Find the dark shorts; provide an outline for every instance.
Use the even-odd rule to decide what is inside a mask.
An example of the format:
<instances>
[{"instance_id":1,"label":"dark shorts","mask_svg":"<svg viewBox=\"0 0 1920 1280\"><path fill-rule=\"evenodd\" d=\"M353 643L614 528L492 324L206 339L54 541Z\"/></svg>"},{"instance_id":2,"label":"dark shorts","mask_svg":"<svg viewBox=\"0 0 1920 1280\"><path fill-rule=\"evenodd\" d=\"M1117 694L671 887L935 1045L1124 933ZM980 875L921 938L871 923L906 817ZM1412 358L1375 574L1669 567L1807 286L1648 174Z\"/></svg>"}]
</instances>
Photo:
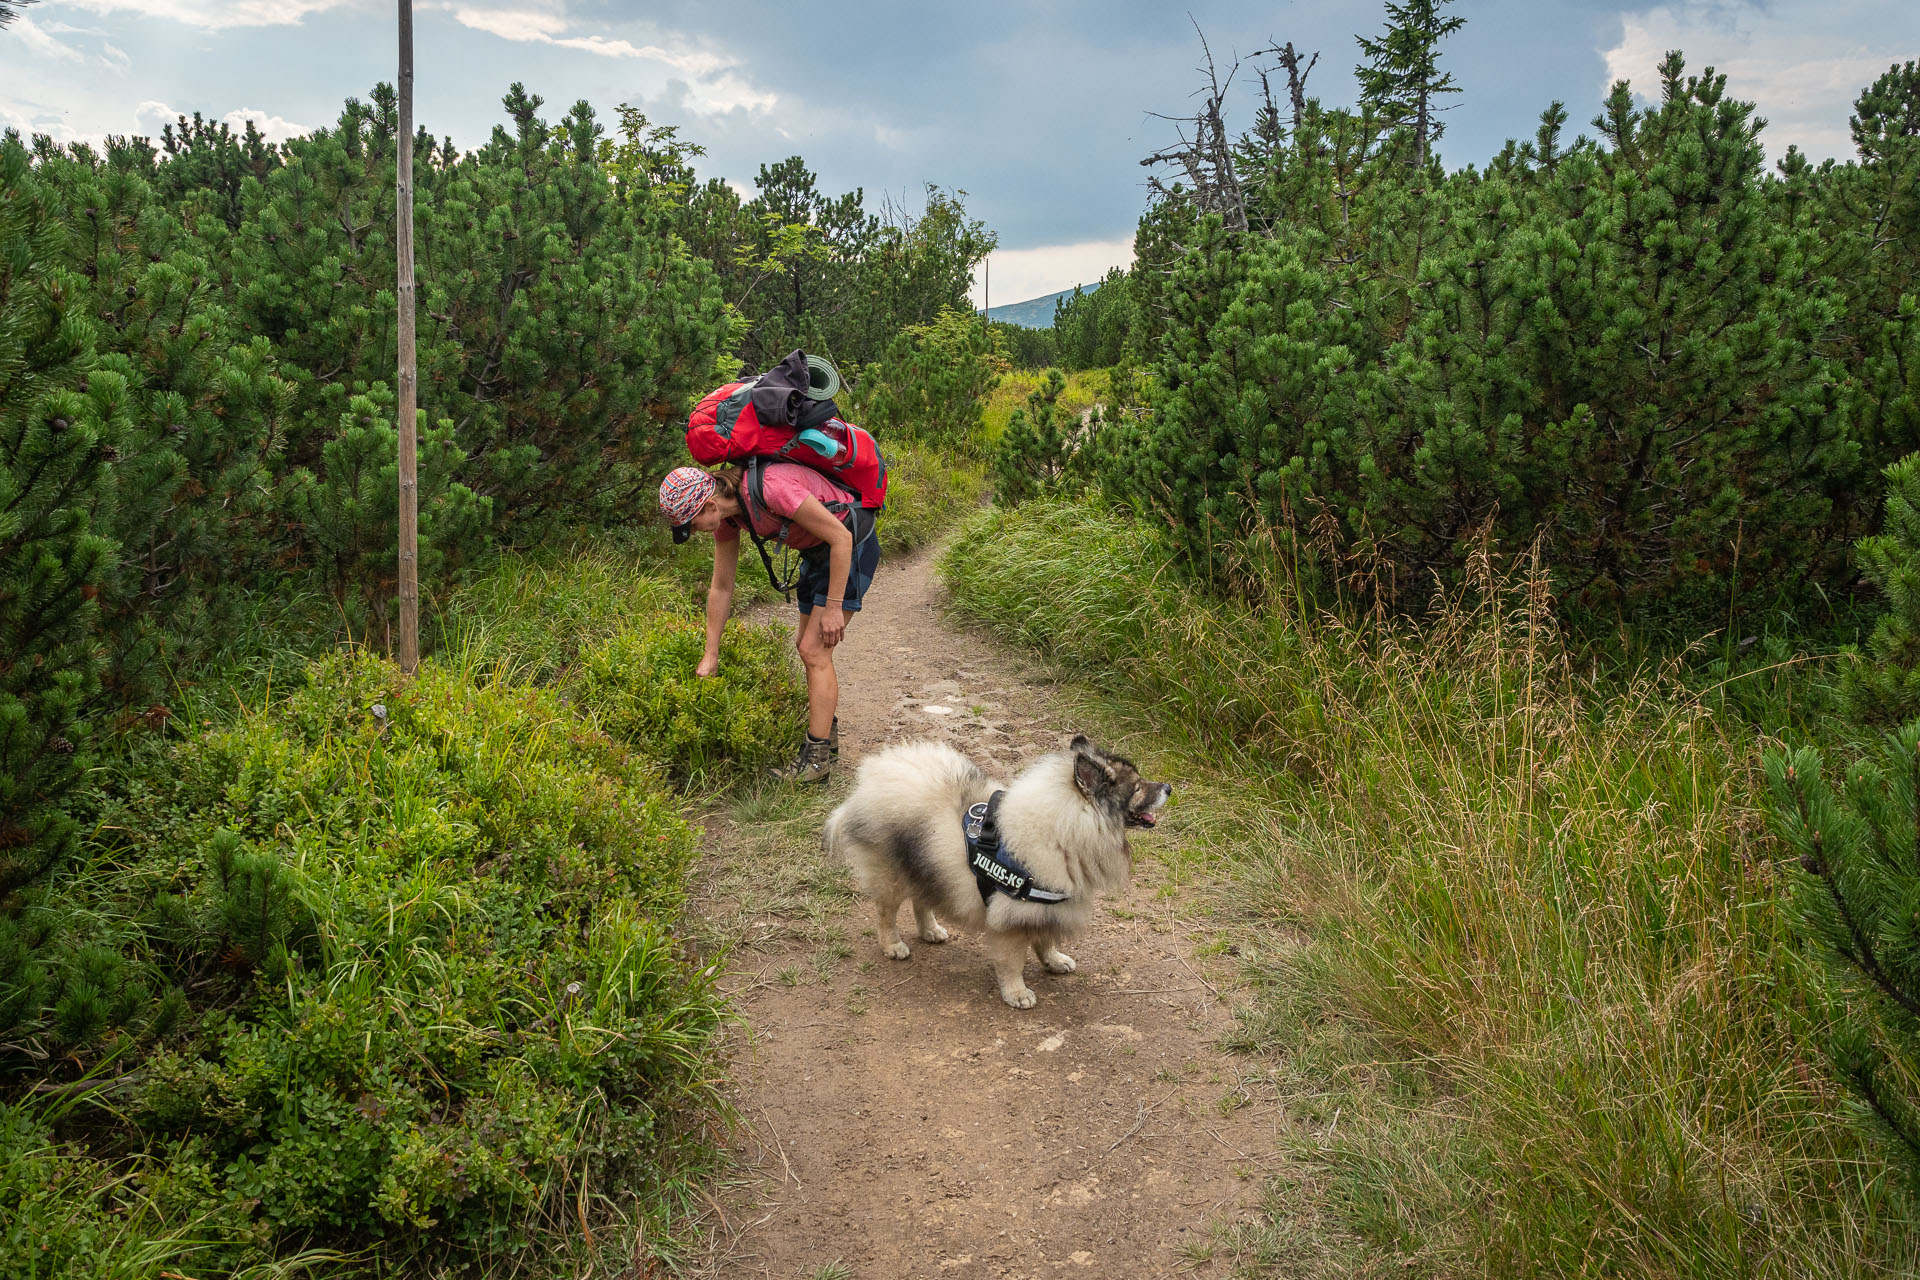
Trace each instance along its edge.
<instances>
[{"instance_id":1,"label":"dark shorts","mask_svg":"<svg viewBox=\"0 0 1920 1280\"><path fill-rule=\"evenodd\" d=\"M799 613L804 616L817 607L825 608L827 601L831 550L824 544L801 553L802 569L794 589ZM869 532L868 536L854 548L848 580L845 586L843 608L849 613L858 611L879 564L880 554L877 532Z\"/></svg>"}]
</instances>

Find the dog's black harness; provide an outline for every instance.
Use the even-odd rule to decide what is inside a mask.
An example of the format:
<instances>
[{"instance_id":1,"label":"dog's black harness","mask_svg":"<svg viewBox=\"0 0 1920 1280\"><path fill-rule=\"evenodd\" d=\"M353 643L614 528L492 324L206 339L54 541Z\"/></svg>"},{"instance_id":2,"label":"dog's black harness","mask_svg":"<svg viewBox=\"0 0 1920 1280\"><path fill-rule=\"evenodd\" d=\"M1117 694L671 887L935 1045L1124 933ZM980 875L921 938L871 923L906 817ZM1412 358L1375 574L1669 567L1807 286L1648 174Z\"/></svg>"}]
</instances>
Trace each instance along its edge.
<instances>
[{"instance_id":1,"label":"dog's black harness","mask_svg":"<svg viewBox=\"0 0 1920 1280\"><path fill-rule=\"evenodd\" d=\"M1007 850L997 826L996 815L1005 791L995 791L989 800L969 806L964 819L964 829L971 867L984 903L997 891L1017 900L1045 903L1059 903L1067 900L1069 895L1038 887L1033 880L1032 873Z\"/></svg>"}]
</instances>

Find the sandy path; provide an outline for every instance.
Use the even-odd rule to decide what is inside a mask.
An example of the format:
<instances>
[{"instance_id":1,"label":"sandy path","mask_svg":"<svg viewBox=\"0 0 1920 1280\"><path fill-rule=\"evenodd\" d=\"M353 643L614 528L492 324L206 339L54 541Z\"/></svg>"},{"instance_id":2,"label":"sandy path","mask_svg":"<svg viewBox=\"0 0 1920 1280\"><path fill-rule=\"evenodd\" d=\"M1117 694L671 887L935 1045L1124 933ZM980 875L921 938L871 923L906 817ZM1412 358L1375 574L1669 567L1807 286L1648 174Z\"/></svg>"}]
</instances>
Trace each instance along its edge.
<instances>
[{"instance_id":1,"label":"sandy path","mask_svg":"<svg viewBox=\"0 0 1920 1280\"><path fill-rule=\"evenodd\" d=\"M837 894L806 929L784 929L778 916L802 913L792 897L737 922L730 987L748 1031L735 1066L734 1095L745 1125L735 1139L747 1174L725 1199L708 1272L721 1277L999 1277L1225 1275L1226 1261L1214 1258L1210 1225L1253 1203L1278 1145L1279 1110L1242 1082L1243 1065L1212 1047L1230 1020L1232 962L1197 953L1209 936L1201 911L1167 886L1161 860L1178 847L1181 823L1177 804L1159 832L1134 839L1139 865L1129 894L1109 900L1090 932L1068 946L1080 972L1056 978L1029 960L1027 978L1040 997L1036 1009L1016 1012L1000 1002L977 939L959 933L944 947L918 943L905 963L880 956L868 905ZM843 759L831 795L843 795L859 755L891 742L926 736L945 738L1003 777L1074 732L1045 676L985 638L946 623L930 553L886 566L841 650ZM736 812L710 824L704 910L724 912L745 894L714 888L730 872L736 888L758 873L739 864L759 822ZM817 843L817 822L796 823ZM1149 777L1156 762L1136 751Z\"/></svg>"}]
</instances>

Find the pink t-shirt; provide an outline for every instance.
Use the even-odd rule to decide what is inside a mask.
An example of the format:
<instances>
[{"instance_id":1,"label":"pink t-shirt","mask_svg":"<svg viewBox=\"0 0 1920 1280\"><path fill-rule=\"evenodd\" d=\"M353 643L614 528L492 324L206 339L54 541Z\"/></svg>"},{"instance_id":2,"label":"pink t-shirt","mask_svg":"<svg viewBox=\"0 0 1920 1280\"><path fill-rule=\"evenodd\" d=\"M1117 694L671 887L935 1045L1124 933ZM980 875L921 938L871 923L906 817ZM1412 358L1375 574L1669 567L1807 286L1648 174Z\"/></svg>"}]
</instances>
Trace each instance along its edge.
<instances>
[{"instance_id":1,"label":"pink t-shirt","mask_svg":"<svg viewBox=\"0 0 1920 1280\"><path fill-rule=\"evenodd\" d=\"M744 475L742 480L743 504L754 518L754 530L763 538L773 538L779 533L782 523L789 522L809 495L825 504L834 502L857 504L857 497L836 485L820 473L808 467L790 463L768 463L764 469L763 487L767 510L761 511L748 494ZM797 523L789 524L785 545L795 550L803 550L820 545L823 540ZM715 536L721 540L737 540L742 525L737 518L729 518Z\"/></svg>"}]
</instances>

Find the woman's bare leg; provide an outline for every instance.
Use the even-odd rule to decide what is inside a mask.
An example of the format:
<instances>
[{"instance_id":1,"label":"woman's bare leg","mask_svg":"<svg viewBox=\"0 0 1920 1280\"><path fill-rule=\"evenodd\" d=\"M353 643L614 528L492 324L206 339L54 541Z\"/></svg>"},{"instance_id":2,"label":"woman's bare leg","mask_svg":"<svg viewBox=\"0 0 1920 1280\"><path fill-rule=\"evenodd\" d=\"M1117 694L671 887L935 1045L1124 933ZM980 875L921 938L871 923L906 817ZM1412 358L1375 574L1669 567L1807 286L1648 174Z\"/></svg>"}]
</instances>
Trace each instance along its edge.
<instances>
[{"instance_id":1,"label":"woman's bare leg","mask_svg":"<svg viewBox=\"0 0 1920 1280\"><path fill-rule=\"evenodd\" d=\"M832 649L822 643L819 634L822 611L817 609L802 616L797 630L796 647L805 669L808 693L809 721L808 730L816 738L827 738L831 731L837 707L838 687Z\"/></svg>"}]
</instances>

